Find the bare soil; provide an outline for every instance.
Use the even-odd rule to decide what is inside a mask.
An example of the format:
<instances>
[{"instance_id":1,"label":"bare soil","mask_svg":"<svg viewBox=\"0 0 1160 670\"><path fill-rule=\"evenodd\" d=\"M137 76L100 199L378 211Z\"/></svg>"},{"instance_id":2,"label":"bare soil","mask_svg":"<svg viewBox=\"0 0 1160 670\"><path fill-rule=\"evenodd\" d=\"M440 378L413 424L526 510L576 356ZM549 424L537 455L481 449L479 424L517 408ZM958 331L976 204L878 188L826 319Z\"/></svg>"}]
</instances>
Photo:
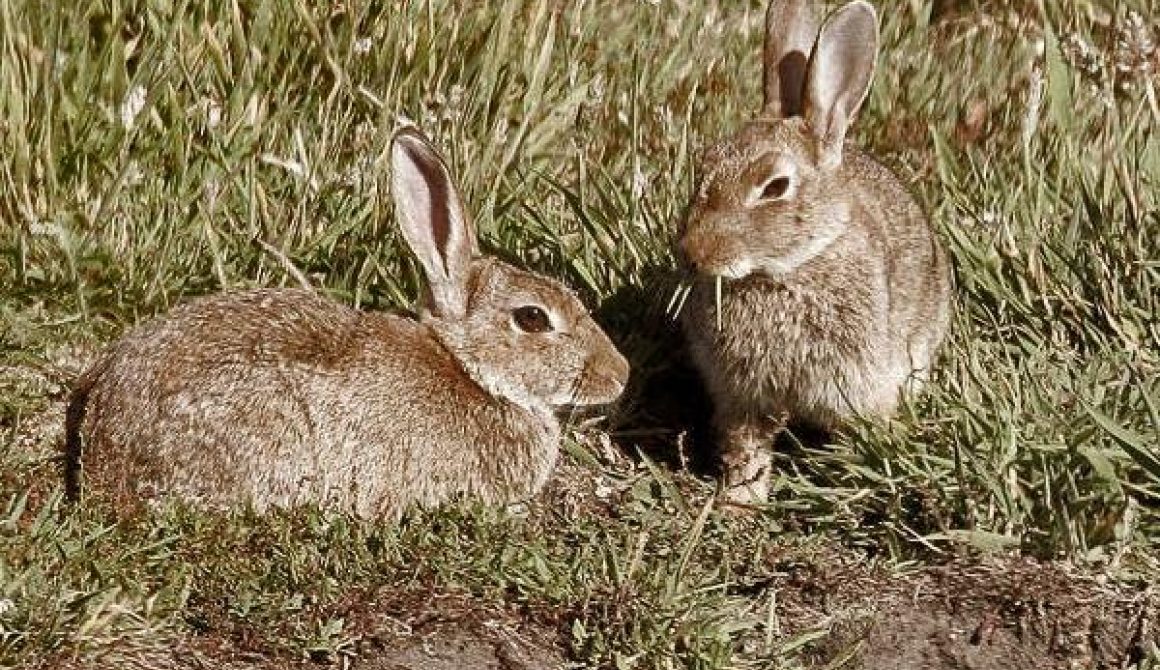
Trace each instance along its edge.
<instances>
[{"instance_id":1,"label":"bare soil","mask_svg":"<svg viewBox=\"0 0 1160 670\"><path fill-rule=\"evenodd\" d=\"M1042 563L1018 557L986 560L959 560L901 575L878 575L855 568L852 575L805 578L805 588L786 594L787 608L797 607L803 620L832 615L832 633L810 652L817 667L976 670L1016 668L1127 668L1139 663L1160 641L1160 633L1155 624L1160 613L1157 589L1149 585L1119 586L1061 563ZM823 579L830 601L827 605L799 597Z\"/></svg>"},{"instance_id":2,"label":"bare soil","mask_svg":"<svg viewBox=\"0 0 1160 670\"><path fill-rule=\"evenodd\" d=\"M761 588L775 590L784 641L828 623L829 633L805 652L806 667L878 670L972 670L1118 668L1136 667L1160 642L1157 593L1151 586L1115 586L1062 565L1012 559L955 562L894 576L856 564L847 555L816 555L780 558L776 577ZM431 597L425 603L411 602L403 613L393 595L363 599L363 607L348 612L358 644L342 653L298 659L242 649L212 634L151 641L146 648L117 647L81 661L58 657L43 667L64 670L273 670L277 668L349 668L371 670L551 670L582 666L570 662L562 627L478 606L465 597Z\"/></svg>"},{"instance_id":3,"label":"bare soil","mask_svg":"<svg viewBox=\"0 0 1160 670\"><path fill-rule=\"evenodd\" d=\"M309 658L288 657L274 652L255 651L215 633L145 640L140 644L121 641L107 649L85 653L83 659L62 655L39 666L36 670L260 670L347 668L366 670L553 670L569 667L556 632L541 625L521 621L505 613L472 608L468 601L434 597L426 606L416 604L409 612L381 611L371 602L364 610L352 613L357 617L353 630L358 640L354 647L335 653L320 653Z\"/></svg>"}]
</instances>

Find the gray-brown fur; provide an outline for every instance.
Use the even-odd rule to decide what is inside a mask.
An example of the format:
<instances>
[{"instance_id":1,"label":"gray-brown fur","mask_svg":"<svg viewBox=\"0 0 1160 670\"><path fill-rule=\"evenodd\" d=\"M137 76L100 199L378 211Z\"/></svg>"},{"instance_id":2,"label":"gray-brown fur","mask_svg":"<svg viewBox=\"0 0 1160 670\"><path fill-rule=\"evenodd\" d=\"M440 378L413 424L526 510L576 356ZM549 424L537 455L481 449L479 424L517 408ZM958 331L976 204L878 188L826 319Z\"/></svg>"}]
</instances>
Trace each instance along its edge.
<instances>
[{"instance_id":1,"label":"gray-brown fur","mask_svg":"<svg viewBox=\"0 0 1160 670\"><path fill-rule=\"evenodd\" d=\"M213 507L250 502L258 508L314 503L374 516L395 517L411 504L434 506L460 494L499 504L528 498L544 485L557 459L560 428L553 410L561 404L610 403L621 393L629 366L572 293L557 282L477 254L473 230L442 162L416 131L403 130L393 144L396 201L408 241L431 275L418 320L390 314L361 312L304 289L264 289L214 295L192 301L132 330L112 345L76 385L68 414L69 478L75 493L81 483L123 504L157 495L174 495ZM513 317L513 309L538 305L550 318L550 332L524 332Z\"/></svg>"},{"instance_id":2,"label":"gray-brown fur","mask_svg":"<svg viewBox=\"0 0 1160 670\"><path fill-rule=\"evenodd\" d=\"M692 354L713 399L729 495L739 502L765 498L772 439L788 420L802 420L828 429L855 415L888 416L895 410L901 391L925 380L950 318L951 280L947 256L914 198L891 172L846 139L846 131L870 84L877 45L876 17L869 4L854 1L831 16L821 28L801 91L786 90L783 78L767 70L800 61L801 33L815 23L809 0L771 0L766 30L791 32L766 36L766 100L761 117L705 152L697 190L688 209L680 247L698 275L681 316ZM719 315L715 282L722 282Z\"/></svg>"}]
</instances>

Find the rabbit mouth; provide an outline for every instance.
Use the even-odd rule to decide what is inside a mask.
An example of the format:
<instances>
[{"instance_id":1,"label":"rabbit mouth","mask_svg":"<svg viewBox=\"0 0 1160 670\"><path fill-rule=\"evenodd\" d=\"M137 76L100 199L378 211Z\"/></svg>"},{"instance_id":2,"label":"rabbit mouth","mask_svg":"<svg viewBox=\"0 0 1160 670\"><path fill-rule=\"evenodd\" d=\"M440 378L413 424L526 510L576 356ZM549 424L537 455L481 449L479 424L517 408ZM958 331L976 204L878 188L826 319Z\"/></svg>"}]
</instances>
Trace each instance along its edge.
<instances>
[{"instance_id":1,"label":"rabbit mouth","mask_svg":"<svg viewBox=\"0 0 1160 670\"><path fill-rule=\"evenodd\" d=\"M582 382L580 388L568 404L572 406L594 406L607 405L613 403L619 399L625 388L625 382L609 376L588 375Z\"/></svg>"},{"instance_id":2,"label":"rabbit mouth","mask_svg":"<svg viewBox=\"0 0 1160 670\"><path fill-rule=\"evenodd\" d=\"M848 217L838 216L805 236L785 236L781 239L768 239L760 243L756 252L742 244L740 235L727 236L722 234L701 232L693 236L687 237L682 246L687 260L699 275L722 280L738 280L753 276L763 276L773 279L782 279L794 273L820 256L827 254L832 245L841 241L848 229Z\"/></svg>"},{"instance_id":3,"label":"rabbit mouth","mask_svg":"<svg viewBox=\"0 0 1160 670\"><path fill-rule=\"evenodd\" d=\"M572 408L608 405L618 400L626 388L626 379L614 373L605 373L589 369L584 372L575 382L566 397L559 399L558 406Z\"/></svg>"},{"instance_id":4,"label":"rabbit mouth","mask_svg":"<svg viewBox=\"0 0 1160 670\"><path fill-rule=\"evenodd\" d=\"M750 259L740 258L742 259L715 259L709 262L698 263L696 268L701 275L711 278L727 280L737 280L747 278L760 268Z\"/></svg>"}]
</instances>

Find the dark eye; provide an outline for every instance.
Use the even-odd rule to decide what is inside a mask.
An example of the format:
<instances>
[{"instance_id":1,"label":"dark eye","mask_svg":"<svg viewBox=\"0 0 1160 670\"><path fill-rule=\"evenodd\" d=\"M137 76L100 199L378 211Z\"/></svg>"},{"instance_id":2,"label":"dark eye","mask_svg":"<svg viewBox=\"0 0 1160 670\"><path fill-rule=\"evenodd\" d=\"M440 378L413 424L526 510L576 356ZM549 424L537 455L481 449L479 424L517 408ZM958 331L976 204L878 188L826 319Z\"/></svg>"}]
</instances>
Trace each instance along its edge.
<instances>
[{"instance_id":1,"label":"dark eye","mask_svg":"<svg viewBox=\"0 0 1160 670\"><path fill-rule=\"evenodd\" d=\"M762 191L761 199L777 199L783 197L788 191L790 185L790 181L789 177L778 177L767 182Z\"/></svg>"},{"instance_id":2,"label":"dark eye","mask_svg":"<svg viewBox=\"0 0 1160 670\"><path fill-rule=\"evenodd\" d=\"M552 330L550 319L543 309L537 306L528 305L516 308L513 312L513 318L517 326L525 332L532 333L540 333Z\"/></svg>"}]
</instances>

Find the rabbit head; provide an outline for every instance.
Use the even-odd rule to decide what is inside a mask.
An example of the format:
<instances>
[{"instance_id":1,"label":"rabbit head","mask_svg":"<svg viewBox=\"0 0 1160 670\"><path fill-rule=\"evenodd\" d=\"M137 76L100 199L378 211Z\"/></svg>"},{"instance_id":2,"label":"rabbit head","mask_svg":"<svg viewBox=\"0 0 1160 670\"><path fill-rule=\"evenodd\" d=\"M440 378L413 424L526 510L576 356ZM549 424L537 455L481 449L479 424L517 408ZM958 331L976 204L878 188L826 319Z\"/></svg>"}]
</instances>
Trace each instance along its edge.
<instances>
[{"instance_id":1,"label":"rabbit head","mask_svg":"<svg viewBox=\"0 0 1160 670\"><path fill-rule=\"evenodd\" d=\"M760 114L732 137L707 149L702 159L698 185L688 210L680 246L685 257L700 274L735 280L755 274L776 278L792 272L840 238L850 222L857 185L843 166L843 151L848 128L866 96L874 72L878 38L876 11L861 0L849 3L831 15L819 31L810 0L772 0L767 13L764 53L764 103Z\"/></svg>"},{"instance_id":2,"label":"rabbit head","mask_svg":"<svg viewBox=\"0 0 1160 670\"><path fill-rule=\"evenodd\" d=\"M516 268L493 257L480 255L473 223L442 159L420 132L407 127L396 134L392 146L392 187L404 238L418 260L427 281L419 306L419 317L478 385L492 393L523 405L554 407L611 403L622 393L630 366L573 293L560 282Z\"/></svg>"}]
</instances>

